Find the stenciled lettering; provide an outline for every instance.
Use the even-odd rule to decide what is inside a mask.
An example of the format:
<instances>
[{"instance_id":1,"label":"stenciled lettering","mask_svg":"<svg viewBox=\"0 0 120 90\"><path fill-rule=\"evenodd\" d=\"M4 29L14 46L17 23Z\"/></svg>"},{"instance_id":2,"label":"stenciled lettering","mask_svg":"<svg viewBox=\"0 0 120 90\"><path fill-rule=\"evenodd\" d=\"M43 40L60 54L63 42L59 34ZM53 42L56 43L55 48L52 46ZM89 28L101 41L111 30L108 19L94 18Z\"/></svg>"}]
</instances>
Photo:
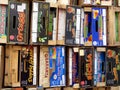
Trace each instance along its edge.
<instances>
[{"instance_id":1,"label":"stenciled lettering","mask_svg":"<svg viewBox=\"0 0 120 90\"><path fill-rule=\"evenodd\" d=\"M89 54L87 57L86 63L87 61L86 68L86 75L88 80L92 80L92 54Z\"/></svg>"},{"instance_id":2,"label":"stenciled lettering","mask_svg":"<svg viewBox=\"0 0 120 90\"><path fill-rule=\"evenodd\" d=\"M23 34L25 22L25 13L23 12L19 12L18 15L18 22L19 20L18 29L17 27L18 31L17 40L20 42L24 41L23 40Z\"/></svg>"},{"instance_id":3,"label":"stenciled lettering","mask_svg":"<svg viewBox=\"0 0 120 90\"><path fill-rule=\"evenodd\" d=\"M48 53L46 52L44 56L45 56L45 62L46 66L45 73L45 77L48 77L49 73L49 64L48 57Z\"/></svg>"},{"instance_id":4,"label":"stenciled lettering","mask_svg":"<svg viewBox=\"0 0 120 90\"><path fill-rule=\"evenodd\" d=\"M30 63L29 68L29 75L28 82L30 82L28 83L33 82L33 78L32 80L33 76L33 64L34 66L33 57L33 51L34 50L30 49L30 56L29 65Z\"/></svg>"}]
</instances>

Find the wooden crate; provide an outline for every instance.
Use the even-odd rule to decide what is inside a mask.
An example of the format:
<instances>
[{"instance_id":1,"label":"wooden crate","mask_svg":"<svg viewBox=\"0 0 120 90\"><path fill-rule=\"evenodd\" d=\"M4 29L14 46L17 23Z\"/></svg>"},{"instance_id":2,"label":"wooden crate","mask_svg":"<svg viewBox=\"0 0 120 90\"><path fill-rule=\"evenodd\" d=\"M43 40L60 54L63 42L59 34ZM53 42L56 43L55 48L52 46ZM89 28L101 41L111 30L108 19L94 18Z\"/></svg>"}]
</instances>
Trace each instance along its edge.
<instances>
[{"instance_id":1,"label":"wooden crate","mask_svg":"<svg viewBox=\"0 0 120 90\"><path fill-rule=\"evenodd\" d=\"M119 77L120 71L119 67L120 65L120 51L119 53L120 47L108 47L106 53L106 86L116 86L120 84L120 75Z\"/></svg>"},{"instance_id":2,"label":"wooden crate","mask_svg":"<svg viewBox=\"0 0 120 90\"><path fill-rule=\"evenodd\" d=\"M66 6L62 5L59 5L58 14L58 23L57 21L58 26L57 37L57 44L60 45L64 45L65 43L65 27L66 23L65 25L66 15L66 8L65 10Z\"/></svg>"},{"instance_id":3,"label":"wooden crate","mask_svg":"<svg viewBox=\"0 0 120 90\"><path fill-rule=\"evenodd\" d=\"M30 42L31 44L35 44L48 45L48 37L49 23L49 19L50 7L49 3L37 1L33 1L32 4L32 12L31 27Z\"/></svg>"},{"instance_id":4,"label":"wooden crate","mask_svg":"<svg viewBox=\"0 0 120 90\"><path fill-rule=\"evenodd\" d=\"M65 32L66 30L65 35L65 44L68 45L80 45L80 40L81 36L80 38L81 34L81 19L82 11L81 13L82 8L81 7L73 6L69 6L71 5L67 6L66 11L66 27Z\"/></svg>"},{"instance_id":5,"label":"wooden crate","mask_svg":"<svg viewBox=\"0 0 120 90\"><path fill-rule=\"evenodd\" d=\"M7 13L7 9L8 7L9 6L0 4L0 43L7 43L7 34L6 36L7 32L6 34L7 30L7 23L6 25L7 20L6 20L8 16Z\"/></svg>"},{"instance_id":6,"label":"wooden crate","mask_svg":"<svg viewBox=\"0 0 120 90\"><path fill-rule=\"evenodd\" d=\"M21 46L16 46L8 45L6 46L5 57L5 71L4 82L4 86L6 86L19 87L20 85L20 75L21 77L20 70L20 54Z\"/></svg>"},{"instance_id":7,"label":"wooden crate","mask_svg":"<svg viewBox=\"0 0 120 90\"><path fill-rule=\"evenodd\" d=\"M94 81L93 72L94 74L93 65L93 59L94 61L93 56L93 50L95 50L91 47L83 47L79 48L79 81L80 87L84 88L88 88L93 86L93 79Z\"/></svg>"},{"instance_id":8,"label":"wooden crate","mask_svg":"<svg viewBox=\"0 0 120 90\"><path fill-rule=\"evenodd\" d=\"M66 79L67 77L66 81L67 79L66 83L67 81L67 86L75 87L79 88L79 80L78 76L79 78L78 73L79 67L78 69L78 64L79 60L78 62L79 58L79 51L78 53L79 49L78 47L68 47L66 53L67 53L66 56L66 68L67 66L66 70L67 68L66 73Z\"/></svg>"},{"instance_id":9,"label":"wooden crate","mask_svg":"<svg viewBox=\"0 0 120 90\"><path fill-rule=\"evenodd\" d=\"M106 66L105 68L106 60L106 48L104 47L97 47L96 49L95 47L94 54L94 85L98 87L102 87L106 86L106 82L105 78L107 77L105 77L106 73Z\"/></svg>"},{"instance_id":10,"label":"wooden crate","mask_svg":"<svg viewBox=\"0 0 120 90\"><path fill-rule=\"evenodd\" d=\"M38 79L37 75L38 75L37 71L38 67L37 69L38 63L37 65L38 61L38 50L37 46L23 46L21 50L21 86L24 87L36 87L38 83L38 81L37 83Z\"/></svg>"},{"instance_id":11,"label":"wooden crate","mask_svg":"<svg viewBox=\"0 0 120 90\"><path fill-rule=\"evenodd\" d=\"M0 90L2 88L3 78L4 65L4 47L2 46L0 46Z\"/></svg>"},{"instance_id":12,"label":"wooden crate","mask_svg":"<svg viewBox=\"0 0 120 90\"><path fill-rule=\"evenodd\" d=\"M26 44L28 43L28 39L29 23L29 2L27 1L19 1L11 0L9 1L8 10L8 29L7 33L8 35L7 39L9 44Z\"/></svg>"},{"instance_id":13,"label":"wooden crate","mask_svg":"<svg viewBox=\"0 0 120 90\"><path fill-rule=\"evenodd\" d=\"M108 23L108 45L111 46L115 46L113 45L117 46L115 45L120 45L120 36L119 38L120 32L120 20L119 22L120 16L120 7L109 7L108 12L108 20L109 18Z\"/></svg>"},{"instance_id":14,"label":"wooden crate","mask_svg":"<svg viewBox=\"0 0 120 90\"><path fill-rule=\"evenodd\" d=\"M83 33L84 31L84 46L92 46L92 29L91 31L92 27L90 23L90 22L92 22L92 19L91 20L90 18L88 22L88 19L90 16L92 18L92 9L91 7L84 7L84 23L83 21L84 24L83 29L84 27L83 31L81 30ZM86 24L87 23L89 24ZM90 34L87 34L88 33Z\"/></svg>"},{"instance_id":15,"label":"wooden crate","mask_svg":"<svg viewBox=\"0 0 120 90\"><path fill-rule=\"evenodd\" d=\"M49 61L49 47L45 46L40 46L40 55L39 64L40 62L39 67L40 65L39 70L39 86L44 87L50 87L50 82L49 84L50 80L49 82L50 78L50 74Z\"/></svg>"}]
</instances>

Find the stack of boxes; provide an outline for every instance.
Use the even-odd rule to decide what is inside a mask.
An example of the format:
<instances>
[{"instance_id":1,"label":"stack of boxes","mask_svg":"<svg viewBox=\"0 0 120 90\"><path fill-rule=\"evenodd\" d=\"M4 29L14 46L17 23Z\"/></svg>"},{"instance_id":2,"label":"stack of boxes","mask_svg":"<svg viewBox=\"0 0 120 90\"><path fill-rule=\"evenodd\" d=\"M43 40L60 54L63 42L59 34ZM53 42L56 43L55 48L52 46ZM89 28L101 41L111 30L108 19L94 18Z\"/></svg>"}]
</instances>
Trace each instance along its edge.
<instances>
[{"instance_id":1,"label":"stack of boxes","mask_svg":"<svg viewBox=\"0 0 120 90\"><path fill-rule=\"evenodd\" d=\"M74 88L89 88L96 87L115 86L120 86L120 81L119 77L120 73L120 57L119 50L120 40L119 36L120 32L120 20L120 8L117 6L120 6L120 0L58 0L24 0L9 0L9 5L7 0L4 0L4 4L1 0L0 3L0 45L0 67L2 68L0 71L2 73L0 76L0 90L2 86L3 87L11 87L25 87L29 90L43 90L45 87L45 90L70 90ZM114 90L119 90L118 87ZM18 90L21 88L16 88Z\"/></svg>"}]
</instances>

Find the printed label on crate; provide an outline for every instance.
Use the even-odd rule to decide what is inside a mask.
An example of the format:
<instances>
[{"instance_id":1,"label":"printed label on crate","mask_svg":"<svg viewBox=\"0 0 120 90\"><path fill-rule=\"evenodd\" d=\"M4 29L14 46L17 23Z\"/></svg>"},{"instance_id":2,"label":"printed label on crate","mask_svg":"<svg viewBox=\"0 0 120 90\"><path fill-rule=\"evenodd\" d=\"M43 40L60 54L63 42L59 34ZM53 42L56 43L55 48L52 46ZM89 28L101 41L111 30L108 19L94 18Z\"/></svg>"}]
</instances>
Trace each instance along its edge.
<instances>
[{"instance_id":1,"label":"printed label on crate","mask_svg":"<svg viewBox=\"0 0 120 90\"><path fill-rule=\"evenodd\" d=\"M68 44L72 44L70 45L76 44L80 44L80 31L81 27L80 29L81 19L81 8L73 6L67 6L66 15L66 41L65 39L67 45Z\"/></svg>"},{"instance_id":2,"label":"printed label on crate","mask_svg":"<svg viewBox=\"0 0 120 90\"><path fill-rule=\"evenodd\" d=\"M27 46L29 47L25 46L27 47L23 47L21 51L21 86L32 86L37 84L36 82L37 80L36 81L37 77L37 70L36 72L37 68L36 70L37 66L37 47Z\"/></svg>"},{"instance_id":3,"label":"printed label on crate","mask_svg":"<svg viewBox=\"0 0 120 90\"><path fill-rule=\"evenodd\" d=\"M65 79L66 81L65 73L65 69L66 71L65 66L65 47L61 46L58 46L54 47L49 47L49 53L50 57L49 55L50 59L49 57L50 67L50 73L51 71L50 80L50 86L52 87L61 86L65 86L66 82Z\"/></svg>"},{"instance_id":4,"label":"printed label on crate","mask_svg":"<svg viewBox=\"0 0 120 90\"><path fill-rule=\"evenodd\" d=\"M73 48L69 48L68 51L69 49L69 56L67 60L68 60L69 64L67 68L68 68L68 73L69 81L68 79L69 85L70 85L74 86L77 82L78 84L78 61L79 53L78 52L74 52Z\"/></svg>"},{"instance_id":5,"label":"printed label on crate","mask_svg":"<svg viewBox=\"0 0 120 90\"><path fill-rule=\"evenodd\" d=\"M9 19L8 25L9 23L8 34L8 41L12 43L27 43L27 36L28 32L27 34L28 28L28 20L29 16L28 18L29 13L28 8L28 3L16 2L9 2L9 15L8 19Z\"/></svg>"},{"instance_id":6,"label":"printed label on crate","mask_svg":"<svg viewBox=\"0 0 120 90\"><path fill-rule=\"evenodd\" d=\"M91 46L92 44L92 22L91 24L92 20L92 13L90 12L85 12L84 15L84 45L87 46Z\"/></svg>"},{"instance_id":7,"label":"printed label on crate","mask_svg":"<svg viewBox=\"0 0 120 90\"><path fill-rule=\"evenodd\" d=\"M49 87L50 85L49 80L50 76L49 78L50 75L49 64L49 53L48 49L49 51L48 47L42 46L40 48L40 63L39 74L40 72L39 79L39 86L45 87Z\"/></svg>"},{"instance_id":8,"label":"printed label on crate","mask_svg":"<svg viewBox=\"0 0 120 90\"><path fill-rule=\"evenodd\" d=\"M83 55L83 54L84 51L84 55L85 56L81 56L80 57L80 61L79 59L80 65L80 72L79 70L80 78L80 86L83 87L88 87L93 85L93 48L82 48L84 49L79 49L83 51L83 52L82 53L82 55ZM81 51L79 52L80 54L81 52Z\"/></svg>"},{"instance_id":9,"label":"printed label on crate","mask_svg":"<svg viewBox=\"0 0 120 90\"><path fill-rule=\"evenodd\" d=\"M119 73L120 75L120 50L119 52L120 48L114 47L116 48L108 48L106 53L107 53L106 67L106 82L107 86L116 85L120 84L120 78Z\"/></svg>"},{"instance_id":10,"label":"printed label on crate","mask_svg":"<svg viewBox=\"0 0 120 90\"><path fill-rule=\"evenodd\" d=\"M6 26L7 22L6 24L7 12L7 6L5 5L0 5L0 43L6 43L7 41L7 34L6 36L7 24Z\"/></svg>"},{"instance_id":11,"label":"printed label on crate","mask_svg":"<svg viewBox=\"0 0 120 90\"><path fill-rule=\"evenodd\" d=\"M95 53L94 62L94 85L100 86L99 85L105 86L105 73L106 73L105 70L106 70L105 67L105 55L106 55L105 51L103 52L104 51L99 51L95 50L94 55ZM103 85L99 83L104 83Z\"/></svg>"},{"instance_id":12,"label":"printed label on crate","mask_svg":"<svg viewBox=\"0 0 120 90\"><path fill-rule=\"evenodd\" d=\"M33 14L32 18L33 22L32 23L32 42L34 43L47 44L48 42L48 38L49 24L49 11L50 7L49 3L41 2L33 2L33 9L32 14Z\"/></svg>"},{"instance_id":13,"label":"printed label on crate","mask_svg":"<svg viewBox=\"0 0 120 90\"><path fill-rule=\"evenodd\" d=\"M107 44L107 42L106 39L107 41L106 36L107 38L106 31L106 9L102 8L92 8L92 45L95 46L106 46Z\"/></svg>"}]
</instances>

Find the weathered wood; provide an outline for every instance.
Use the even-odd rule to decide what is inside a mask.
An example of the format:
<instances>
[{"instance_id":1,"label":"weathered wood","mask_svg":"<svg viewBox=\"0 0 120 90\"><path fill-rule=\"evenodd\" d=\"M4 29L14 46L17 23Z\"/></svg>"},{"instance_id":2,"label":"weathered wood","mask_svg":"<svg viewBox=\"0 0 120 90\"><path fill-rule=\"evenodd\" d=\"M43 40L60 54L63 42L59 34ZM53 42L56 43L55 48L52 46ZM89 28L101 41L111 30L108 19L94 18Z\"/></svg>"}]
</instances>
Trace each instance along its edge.
<instances>
[{"instance_id":1,"label":"weathered wood","mask_svg":"<svg viewBox=\"0 0 120 90\"><path fill-rule=\"evenodd\" d=\"M4 47L2 46L0 46L0 90L1 90L3 81L3 77L4 65Z\"/></svg>"},{"instance_id":2,"label":"weathered wood","mask_svg":"<svg viewBox=\"0 0 120 90\"><path fill-rule=\"evenodd\" d=\"M111 46L115 46L113 45L117 46L120 45L120 36L119 38L120 32L120 20L119 22L120 17L120 7L109 7L108 10L108 45ZM118 14L118 16L115 15ZM118 22L116 21L117 19L118 21Z\"/></svg>"}]
</instances>

